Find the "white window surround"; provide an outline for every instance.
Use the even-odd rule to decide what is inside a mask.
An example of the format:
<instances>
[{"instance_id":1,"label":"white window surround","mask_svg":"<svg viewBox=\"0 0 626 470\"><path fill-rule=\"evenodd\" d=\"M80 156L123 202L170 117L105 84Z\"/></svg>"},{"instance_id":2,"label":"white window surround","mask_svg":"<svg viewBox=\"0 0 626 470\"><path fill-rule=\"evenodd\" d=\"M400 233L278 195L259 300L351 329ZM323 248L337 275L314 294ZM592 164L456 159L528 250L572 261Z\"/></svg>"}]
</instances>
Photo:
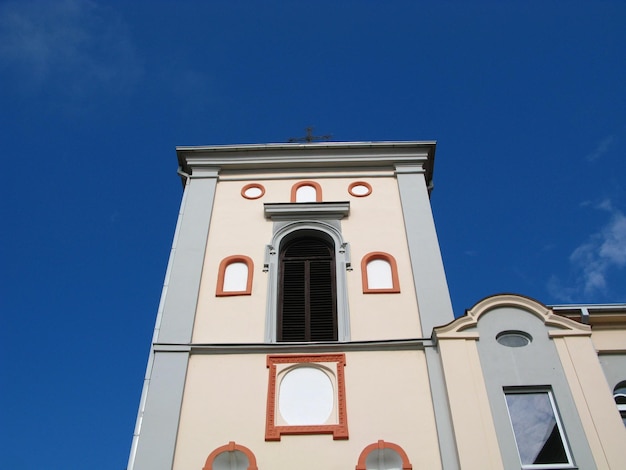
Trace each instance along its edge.
<instances>
[{"instance_id":1,"label":"white window surround","mask_svg":"<svg viewBox=\"0 0 626 470\"><path fill-rule=\"evenodd\" d=\"M301 235L315 235L332 242L335 250L336 285L337 333L338 342L345 342L350 341L349 311L348 306L346 271L351 269L349 246L341 234L339 220L349 213L349 202L339 202L335 203L287 203L265 204L265 217L274 221L274 234L270 243L266 248L265 261L263 271L268 273L268 292L266 310L266 320L265 343L277 343L278 270L279 266L278 254L282 243Z\"/></svg>"}]
</instances>

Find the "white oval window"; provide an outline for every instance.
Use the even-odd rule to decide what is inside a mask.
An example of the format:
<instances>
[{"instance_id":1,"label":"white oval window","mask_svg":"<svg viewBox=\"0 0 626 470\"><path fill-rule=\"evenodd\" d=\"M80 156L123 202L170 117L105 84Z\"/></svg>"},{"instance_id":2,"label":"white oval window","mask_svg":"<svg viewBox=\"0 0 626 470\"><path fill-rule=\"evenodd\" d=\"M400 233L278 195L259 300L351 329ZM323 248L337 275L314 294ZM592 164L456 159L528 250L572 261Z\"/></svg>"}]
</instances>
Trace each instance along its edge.
<instances>
[{"instance_id":1,"label":"white oval window","mask_svg":"<svg viewBox=\"0 0 626 470\"><path fill-rule=\"evenodd\" d=\"M297 367L286 374L280 384L278 405L282 418L290 425L321 425L327 422L333 410L334 402L333 386L329 377L317 367Z\"/></svg>"},{"instance_id":2,"label":"white oval window","mask_svg":"<svg viewBox=\"0 0 626 470\"><path fill-rule=\"evenodd\" d=\"M356 197L361 197L368 196L372 192L372 188L368 183L364 182L356 182L349 185L348 192L352 195Z\"/></svg>"},{"instance_id":3,"label":"white oval window","mask_svg":"<svg viewBox=\"0 0 626 470\"><path fill-rule=\"evenodd\" d=\"M245 186L242 190L242 196L248 199L257 199L264 195L266 189L262 185L258 184L250 184Z\"/></svg>"},{"instance_id":4,"label":"white oval window","mask_svg":"<svg viewBox=\"0 0 626 470\"><path fill-rule=\"evenodd\" d=\"M532 337L528 334L524 332L518 331L503 331L496 336L496 339L499 344L509 347L523 347L528 345L532 341Z\"/></svg>"}]
</instances>

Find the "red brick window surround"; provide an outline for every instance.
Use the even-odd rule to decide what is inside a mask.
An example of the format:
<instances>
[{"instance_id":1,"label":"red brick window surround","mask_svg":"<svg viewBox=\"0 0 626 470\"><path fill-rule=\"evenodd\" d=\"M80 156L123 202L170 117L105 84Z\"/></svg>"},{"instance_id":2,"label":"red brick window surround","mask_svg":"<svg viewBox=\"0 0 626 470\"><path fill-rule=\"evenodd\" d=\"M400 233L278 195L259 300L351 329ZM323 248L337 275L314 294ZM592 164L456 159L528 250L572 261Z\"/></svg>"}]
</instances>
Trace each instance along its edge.
<instances>
[{"instance_id":1,"label":"red brick window surround","mask_svg":"<svg viewBox=\"0 0 626 470\"><path fill-rule=\"evenodd\" d=\"M233 458L241 460L241 457L235 455L221 456L225 453L231 453L235 454L239 453L244 455L248 462L246 467L241 466L242 470L258 470L255 456L248 448L237 444L233 441L230 441L229 443L214 450L208 457L202 470L213 470L213 465L216 459L227 457L228 458ZM224 468L222 466L218 468Z\"/></svg>"},{"instance_id":2,"label":"red brick window surround","mask_svg":"<svg viewBox=\"0 0 626 470\"><path fill-rule=\"evenodd\" d=\"M386 293L400 293L399 279L396 260L392 255L384 252L371 252L362 257L361 268L363 293L367 294ZM378 266L374 266L374 262L378 262ZM375 279L372 274L377 274Z\"/></svg>"},{"instance_id":3,"label":"red brick window surround","mask_svg":"<svg viewBox=\"0 0 626 470\"><path fill-rule=\"evenodd\" d=\"M332 434L335 440L348 439L344 369L345 365L345 354L313 354L309 355L267 355L267 367L269 371L265 441L280 441L282 435ZM321 407L328 406L328 411L323 409L321 420L316 419L320 416L306 416L310 409L319 409L319 397L326 395L330 402L322 400ZM308 387L311 382L300 381L308 375L316 380L320 379L327 387L323 394L318 393L317 385ZM304 416L294 416L291 410L297 410L296 414L300 413L305 409ZM291 385L300 380L299 388ZM299 406L300 402L308 404L304 407Z\"/></svg>"},{"instance_id":4,"label":"red brick window surround","mask_svg":"<svg viewBox=\"0 0 626 470\"><path fill-rule=\"evenodd\" d=\"M291 193L290 202L294 203L297 202L314 202L312 201L306 201L298 200L299 198L298 190L307 187L313 188L315 192L315 202L322 202L322 189L320 184L314 181L300 181L292 186Z\"/></svg>"},{"instance_id":5,"label":"red brick window surround","mask_svg":"<svg viewBox=\"0 0 626 470\"><path fill-rule=\"evenodd\" d=\"M368 457L375 462L380 459L391 456L393 458L401 460L402 464L402 470L412 470L412 465L409 461L406 453L399 445L381 440L377 441L379 442L368 445L360 454L356 470L362 470L380 468L390 468L385 466L380 467L375 464L370 462L370 466L367 465Z\"/></svg>"},{"instance_id":6,"label":"red brick window surround","mask_svg":"<svg viewBox=\"0 0 626 470\"><path fill-rule=\"evenodd\" d=\"M254 263L250 257L243 255L234 255L224 258L220 263L218 273L218 277L216 291L216 296L220 297L225 296L251 295ZM242 279L242 276L246 276L246 280Z\"/></svg>"}]
</instances>

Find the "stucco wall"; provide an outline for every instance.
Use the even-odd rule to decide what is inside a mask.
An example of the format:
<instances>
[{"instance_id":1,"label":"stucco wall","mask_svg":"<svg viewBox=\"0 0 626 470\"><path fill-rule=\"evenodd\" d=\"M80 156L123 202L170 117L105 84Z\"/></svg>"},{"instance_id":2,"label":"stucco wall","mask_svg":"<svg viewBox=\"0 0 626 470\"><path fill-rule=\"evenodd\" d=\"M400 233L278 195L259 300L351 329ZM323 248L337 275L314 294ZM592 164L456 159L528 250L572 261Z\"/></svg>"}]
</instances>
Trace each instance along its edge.
<instances>
[{"instance_id":1,"label":"stucco wall","mask_svg":"<svg viewBox=\"0 0 626 470\"><path fill-rule=\"evenodd\" d=\"M262 271L266 246L272 239L273 223L263 217L263 203L289 202L292 185L306 179L318 182L322 187L323 201L350 201L350 214L340 222L343 237L350 245L353 270L346 272L352 340L391 339L421 337L417 305L397 185L393 174L377 174L371 176L354 174L331 178L326 175L313 174L297 179L273 179L276 175L258 175L254 178L230 180L226 176L218 183L204 263L193 336L193 341L203 343L262 342L264 337L268 274ZM362 294L361 258L372 250L390 253L397 261L401 294ZM249 256L254 260L254 278L251 296L215 297L219 263L224 257L237 254ZM241 197L241 187L253 182L262 184L266 191L262 198L251 200ZM348 193L348 186L355 181L367 181L373 188L372 195L365 197L354 197Z\"/></svg>"},{"instance_id":2,"label":"stucco wall","mask_svg":"<svg viewBox=\"0 0 626 470\"><path fill-rule=\"evenodd\" d=\"M342 470L354 468L362 449L380 439L400 445L406 452L414 468L426 468L436 470L441 468L424 355L423 351L358 352L347 353L345 372L347 417L350 434L348 440L333 440L331 435L282 436L280 442L264 442L268 373L265 354L233 355L193 355L190 359L181 416L174 467L181 470L201 469L208 455L216 448L232 441L247 447L255 454L259 468L272 469L298 468L305 470Z\"/></svg>"}]
</instances>

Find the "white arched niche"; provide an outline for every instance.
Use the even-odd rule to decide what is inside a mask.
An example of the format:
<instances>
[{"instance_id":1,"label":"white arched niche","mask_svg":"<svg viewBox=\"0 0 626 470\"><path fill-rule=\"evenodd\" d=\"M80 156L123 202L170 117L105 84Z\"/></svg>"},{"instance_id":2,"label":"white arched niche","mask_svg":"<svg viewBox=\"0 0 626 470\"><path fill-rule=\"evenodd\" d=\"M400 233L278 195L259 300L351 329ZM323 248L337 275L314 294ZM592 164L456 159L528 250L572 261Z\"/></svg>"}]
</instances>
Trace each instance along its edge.
<instances>
[{"instance_id":1,"label":"white arched niche","mask_svg":"<svg viewBox=\"0 0 626 470\"><path fill-rule=\"evenodd\" d=\"M242 262L233 262L228 264L224 272L223 291L227 292L247 291L248 273L248 267L246 263Z\"/></svg>"}]
</instances>

